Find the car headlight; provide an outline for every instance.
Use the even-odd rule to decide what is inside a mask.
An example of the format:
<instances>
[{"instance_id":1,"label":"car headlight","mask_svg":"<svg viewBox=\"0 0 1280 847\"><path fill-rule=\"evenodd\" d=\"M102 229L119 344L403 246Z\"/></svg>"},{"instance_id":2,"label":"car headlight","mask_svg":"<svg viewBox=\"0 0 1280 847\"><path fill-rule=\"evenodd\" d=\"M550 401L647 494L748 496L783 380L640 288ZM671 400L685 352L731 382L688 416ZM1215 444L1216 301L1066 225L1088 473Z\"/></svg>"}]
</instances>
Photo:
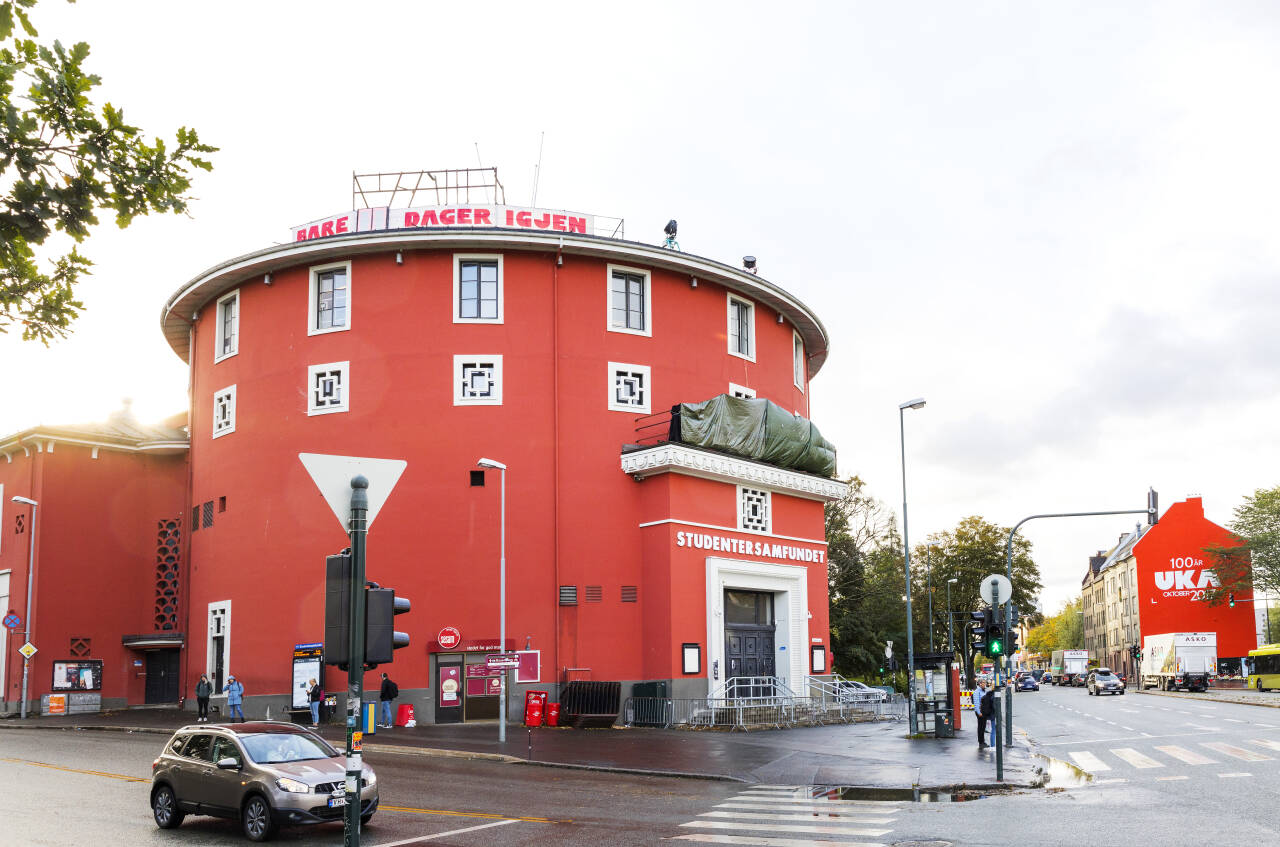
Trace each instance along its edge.
<instances>
[{"instance_id":1,"label":"car headlight","mask_svg":"<svg viewBox=\"0 0 1280 847\"><path fill-rule=\"evenodd\" d=\"M281 790L292 793L310 793L312 789L309 785L294 779L286 777L281 777L276 780L276 784Z\"/></svg>"}]
</instances>

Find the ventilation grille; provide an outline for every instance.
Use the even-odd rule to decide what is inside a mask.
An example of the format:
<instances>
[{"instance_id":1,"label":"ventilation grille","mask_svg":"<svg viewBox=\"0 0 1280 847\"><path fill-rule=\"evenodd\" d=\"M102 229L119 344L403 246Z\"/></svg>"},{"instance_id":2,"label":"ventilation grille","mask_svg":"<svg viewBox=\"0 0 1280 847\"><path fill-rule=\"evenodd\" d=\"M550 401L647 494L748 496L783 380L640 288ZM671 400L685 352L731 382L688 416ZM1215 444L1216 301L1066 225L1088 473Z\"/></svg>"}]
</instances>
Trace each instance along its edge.
<instances>
[{"instance_id":1,"label":"ventilation grille","mask_svg":"<svg viewBox=\"0 0 1280 847\"><path fill-rule=\"evenodd\" d=\"M158 521L155 581L154 622L155 631L177 631L178 599L179 593L180 523L178 519ZM206 516L212 522L211 502L206 505Z\"/></svg>"},{"instance_id":2,"label":"ventilation grille","mask_svg":"<svg viewBox=\"0 0 1280 847\"><path fill-rule=\"evenodd\" d=\"M631 586L625 585L621 587L621 602L626 603L637 603L637 587L633 585Z\"/></svg>"},{"instance_id":3,"label":"ventilation grille","mask_svg":"<svg viewBox=\"0 0 1280 847\"><path fill-rule=\"evenodd\" d=\"M91 639L87 637L71 637L70 641L69 650L70 655L74 658L84 658L91 655Z\"/></svg>"},{"instance_id":4,"label":"ventilation grille","mask_svg":"<svg viewBox=\"0 0 1280 847\"><path fill-rule=\"evenodd\" d=\"M564 606L574 606L578 605L577 586L559 586L559 605Z\"/></svg>"},{"instance_id":5,"label":"ventilation grille","mask_svg":"<svg viewBox=\"0 0 1280 847\"><path fill-rule=\"evenodd\" d=\"M602 587L597 585L593 586L589 585L585 587L585 600L589 603L599 603L602 599Z\"/></svg>"}]
</instances>

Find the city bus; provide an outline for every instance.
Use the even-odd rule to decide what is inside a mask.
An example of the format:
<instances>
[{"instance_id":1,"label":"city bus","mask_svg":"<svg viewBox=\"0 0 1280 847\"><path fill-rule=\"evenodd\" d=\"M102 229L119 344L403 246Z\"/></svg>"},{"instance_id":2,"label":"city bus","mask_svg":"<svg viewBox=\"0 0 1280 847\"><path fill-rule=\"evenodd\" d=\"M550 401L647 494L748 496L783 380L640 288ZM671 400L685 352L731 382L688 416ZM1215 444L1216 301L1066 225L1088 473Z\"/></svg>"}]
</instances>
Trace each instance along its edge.
<instances>
[{"instance_id":1,"label":"city bus","mask_svg":"<svg viewBox=\"0 0 1280 847\"><path fill-rule=\"evenodd\" d=\"M1269 644L1248 652L1248 687L1254 689L1262 691L1280 689L1280 644Z\"/></svg>"}]
</instances>

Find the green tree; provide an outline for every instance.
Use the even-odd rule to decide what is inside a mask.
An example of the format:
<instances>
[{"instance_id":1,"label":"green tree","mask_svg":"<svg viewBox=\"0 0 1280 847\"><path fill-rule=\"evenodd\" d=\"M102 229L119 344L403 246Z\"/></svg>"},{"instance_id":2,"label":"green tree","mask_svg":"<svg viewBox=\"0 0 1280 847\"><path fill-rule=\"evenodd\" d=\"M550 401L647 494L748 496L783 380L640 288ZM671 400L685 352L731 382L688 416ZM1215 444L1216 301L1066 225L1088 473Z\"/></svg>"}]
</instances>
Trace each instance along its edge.
<instances>
[{"instance_id":1,"label":"green tree","mask_svg":"<svg viewBox=\"0 0 1280 847\"><path fill-rule=\"evenodd\" d=\"M0 188L0 333L20 322L24 339L48 343L53 337L64 337L84 304L74 297L74 287L92 264L77 248L98 221L97 210L109 210L119 227L126 228L135 217L153 212L187 212L191 168L212 169L209 162L199 156L217 150L200 142L194 129L180 128L172 145L159 138L150 143L138 128L125 122L123 111L107 102L99 108L89 98L101 78L84 70L90 47L82 42L68 48L57 41L41 45L28 13L37 0L6 0L0 3ZM49 255L41 248L56 231L75 242L63 255Z\"/></svg>"},{"instance_id":2,"label":"green tree","mask_svg":"<svg viewBox=\"0 0 1280 847\"><path fill-rule=\"evenodd\" d=\"M1055 650L1082 649L1084 645L1083 630L1083 620L1081 614L1081 599L1077 598L1067 603L1062 611L1046 619L1043 623L1031 630L1028 636L1027 645L1029 651L1049 655Z\"/></svg>"},{"instance_id":3,"label":"green tree","mask_svg":"<svg viewBox=\"0 0 1280 847\"><path fill-rule=\"evenodd\" d=\"M842 499L827 504L825 511L831 619L832 666L834 671L845 676L873 674L882 666L885 639L901 643L900 655L905 653L905 624L898 599L903 590L900 545L892 513L866 491L865 483L856 476L848 480L849 491ZM893 620L895 608L899 619Z\"/></svg>"},{"instance_id":4,"label":"green tree","mask_svg":"<svg viewBox=\"0 0 1280 847\"><path fill-rule=\"evenodd\" d=\"M946 645L948 633L946 601L946 587L949 579L957 579L951 587L952 612L955 616L954 632L957 652L963 652L968 638L964 626L969 620L968 613L983 607L980 591L982 580L991 574L1006 574L1005 552L1010 528L995 525L978 516L971 516L960 521L953 530L932 534L912 551L913 595L919 598L917 606L927 612L927 595L930 585L934 594L934 618L924 624L926 645L929 627L933 626L935 645ZM1033 560L1031 542L1021 535L1014 537L1012 552L1012 603L1025 613L1031 613L1041 588L1039 569ZM972 679L972 667L966 667L966 672Z\"/></svg>"},{"instance_id":5,"label":"green tree","mask_svg":"<svg viewBox=\"0 0 1280 847\"><path fill-rule=\"evenodd\" d=\"M1237 537L1237 543L1216 547L1205 547L1205 552L1219 581L1219 587L1205 591L1205 598L1212 606L1227 602L1231 594L1252 588L1272 592L1280 591L1280 486L1270 489L1258 489L1233 511L1233 519L1228 526Z\"/></svg>"}]
</instances>

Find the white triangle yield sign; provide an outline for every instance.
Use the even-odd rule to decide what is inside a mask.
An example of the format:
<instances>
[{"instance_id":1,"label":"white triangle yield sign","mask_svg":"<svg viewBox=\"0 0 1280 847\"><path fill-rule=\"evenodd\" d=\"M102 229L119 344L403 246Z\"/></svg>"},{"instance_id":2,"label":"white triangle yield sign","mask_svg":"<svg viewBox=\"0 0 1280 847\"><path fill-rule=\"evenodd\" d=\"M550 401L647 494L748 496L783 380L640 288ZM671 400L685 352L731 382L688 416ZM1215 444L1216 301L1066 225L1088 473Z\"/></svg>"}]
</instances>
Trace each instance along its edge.
<instances>
[{"instance_id":1,"label":"white triangle yield sign","mask_svg":"<svg viewBox=\"0 0 1280 847\"><path fill-rule=\"evenodd\" d=\"M368 478L366 528L371 527L374 520L407 466L404 460L371 458L322 454L300 453L299 458L341 525L344 532L348 532L350 519L351 481L357 474Z\"/></svg>"}]
</instances>

